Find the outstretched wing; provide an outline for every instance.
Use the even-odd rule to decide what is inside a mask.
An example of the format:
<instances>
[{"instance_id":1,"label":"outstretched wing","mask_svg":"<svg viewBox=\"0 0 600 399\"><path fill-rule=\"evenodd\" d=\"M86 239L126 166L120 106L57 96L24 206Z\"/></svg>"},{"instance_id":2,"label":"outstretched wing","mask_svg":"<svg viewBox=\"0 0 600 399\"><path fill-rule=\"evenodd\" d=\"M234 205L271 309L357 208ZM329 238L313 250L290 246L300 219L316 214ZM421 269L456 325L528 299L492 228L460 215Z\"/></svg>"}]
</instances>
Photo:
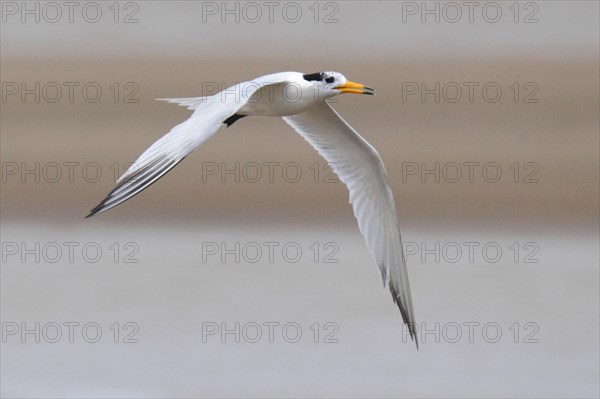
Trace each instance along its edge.
<instances>
[{"instance_id":1,"label":"outstretched wing","mask_svg":"<svg viewBox=\"0 0 600 399\"><path fill-rule=\"evenodd\" d=\"M409 283L393 196L382 160L376 150L349 125L326 103L320 103L299 114L282 118L312 145L325 160L330 164L341 180L348 187L350 200L361 232L365 239L367 246L380 270L384 285L388 284L394 300L398 307L413 339L415 338L415 321Z\"/></svg>"},{"instance_id":2,"label":"outstretched wing","mask_svg":"<svg viewBox=\"0 0 600 399\"><path fill-rule=\"evenodd\" d=\"M193 103L174 99L173 101L196 107L189 119L171 129L171 131L150 146L117 181L117 185L86 217L92 216L110 209L131 198L158 180L185 158L190 153L211 137L222 125L226 120L234 115L240 108L244 106L255 92L268 85L281 83L287 81L290 77L290 73L280 73L262 77L252 81L239 83L226 90L226 95L216 94Z\"/></svg>"}]
</instances>

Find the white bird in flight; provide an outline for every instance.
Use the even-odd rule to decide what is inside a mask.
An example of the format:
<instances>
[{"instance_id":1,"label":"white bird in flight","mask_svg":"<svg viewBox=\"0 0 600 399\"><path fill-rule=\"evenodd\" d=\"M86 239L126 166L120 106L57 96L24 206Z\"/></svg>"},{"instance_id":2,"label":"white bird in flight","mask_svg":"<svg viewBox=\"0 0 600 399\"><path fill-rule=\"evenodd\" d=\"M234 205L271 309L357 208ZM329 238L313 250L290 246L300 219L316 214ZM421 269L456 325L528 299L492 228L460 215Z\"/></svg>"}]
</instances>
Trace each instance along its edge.
<instances>
[{"instance_id":1,"label":"white bird in flight","mask_svg":"<svg viewBox=\"0 0 600 399\"><path fill-rule=\"evenodd\" d=\"M189 119L178 125L148 148L118 180L117 185L98 206L91 210L87 217L103 212L131 198L159 179L213 135L223 125L231 126L235 121L246 116L257 115L280 117L300 134L330 165L334 165L336 173L349 190L349 199L368 248L380 270L384 286L388 286L413 339L417 345L414 314L408 278L394 200L383 163L377 151L361 136L325 101L341 93L374 94L374 90L361 84L350 82L341 73L329 71L307 74L296 72L284 72L264 76L251 81L240 83L210 97L160 99L184 106L194 111Z\"/></svg>"}]
</instances>

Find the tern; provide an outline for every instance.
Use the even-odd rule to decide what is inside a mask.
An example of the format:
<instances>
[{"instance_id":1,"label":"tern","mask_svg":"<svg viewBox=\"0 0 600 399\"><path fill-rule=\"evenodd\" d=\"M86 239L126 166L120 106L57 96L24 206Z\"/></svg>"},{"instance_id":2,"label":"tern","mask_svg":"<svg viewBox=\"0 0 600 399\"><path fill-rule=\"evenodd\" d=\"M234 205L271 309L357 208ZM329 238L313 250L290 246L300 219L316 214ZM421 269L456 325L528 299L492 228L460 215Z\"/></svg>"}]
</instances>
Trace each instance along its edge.
<instances>
[{"instance_id":1,"label":"tern","mask_svg":"<svg viewBox=\"0 0 600 399\"><path fill-rule=\"evenodd\" d=\"M361 232L380 271L384 287L388 287L413 340L417 345L414 314L408 276L394 200L384 165L377 151L332 108L327 100L341 93L374 94L374 89L348 80L339 72L328 71L315 73L285 72L266 75L250 81L239 83L219 93L208 97L158 99L184 106L194 111L189 119L174 127L168 133L151 145L117 181L116 187L91 211L87 217L103 212L118 205L131 198L158 180L213 135L224 125L230 126L242 117L257 115L280 117L307 141L335 170L339 178L348 188L350 201Z\"/></svg>"}]
</instances>

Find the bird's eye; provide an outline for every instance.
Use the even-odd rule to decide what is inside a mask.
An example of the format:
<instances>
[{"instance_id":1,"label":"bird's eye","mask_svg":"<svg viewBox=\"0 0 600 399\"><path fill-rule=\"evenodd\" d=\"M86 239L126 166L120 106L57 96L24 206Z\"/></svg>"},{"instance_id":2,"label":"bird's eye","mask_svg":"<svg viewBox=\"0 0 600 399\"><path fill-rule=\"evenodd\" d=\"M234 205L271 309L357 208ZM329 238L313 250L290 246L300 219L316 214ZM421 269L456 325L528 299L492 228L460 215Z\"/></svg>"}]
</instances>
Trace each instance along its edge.
<instances>
[{"instance_id":1,"label":"bird's eye","mask_svg":"<svg viewBox=\"0 0 600 399\"><path fill-rule=\"evenodd\" d=\"M330 77L325 78L325 82L328 83L333 83L335 79L335 78L330 76Z\"/></svg>"}]
</instances>

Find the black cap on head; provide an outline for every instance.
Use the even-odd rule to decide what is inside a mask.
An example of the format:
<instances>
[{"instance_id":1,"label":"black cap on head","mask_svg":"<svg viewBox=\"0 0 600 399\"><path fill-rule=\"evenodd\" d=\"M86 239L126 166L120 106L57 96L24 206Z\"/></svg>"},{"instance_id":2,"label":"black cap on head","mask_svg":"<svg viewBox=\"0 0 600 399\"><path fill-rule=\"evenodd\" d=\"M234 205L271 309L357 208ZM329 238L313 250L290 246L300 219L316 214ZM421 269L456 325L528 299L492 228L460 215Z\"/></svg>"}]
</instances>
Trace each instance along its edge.
<instances>
[{"instance_id":1,"label":"black cap on head","mask_svg":"<svg viewBox=\"0 0 600 399\"><path fill-rule=\"evenodd\" d=\"M304 73L303 78L308 81L322 81L323 79L323 73L319 72L315 72L317 73L305 74Z\"/></svg>"}]
</instances>

